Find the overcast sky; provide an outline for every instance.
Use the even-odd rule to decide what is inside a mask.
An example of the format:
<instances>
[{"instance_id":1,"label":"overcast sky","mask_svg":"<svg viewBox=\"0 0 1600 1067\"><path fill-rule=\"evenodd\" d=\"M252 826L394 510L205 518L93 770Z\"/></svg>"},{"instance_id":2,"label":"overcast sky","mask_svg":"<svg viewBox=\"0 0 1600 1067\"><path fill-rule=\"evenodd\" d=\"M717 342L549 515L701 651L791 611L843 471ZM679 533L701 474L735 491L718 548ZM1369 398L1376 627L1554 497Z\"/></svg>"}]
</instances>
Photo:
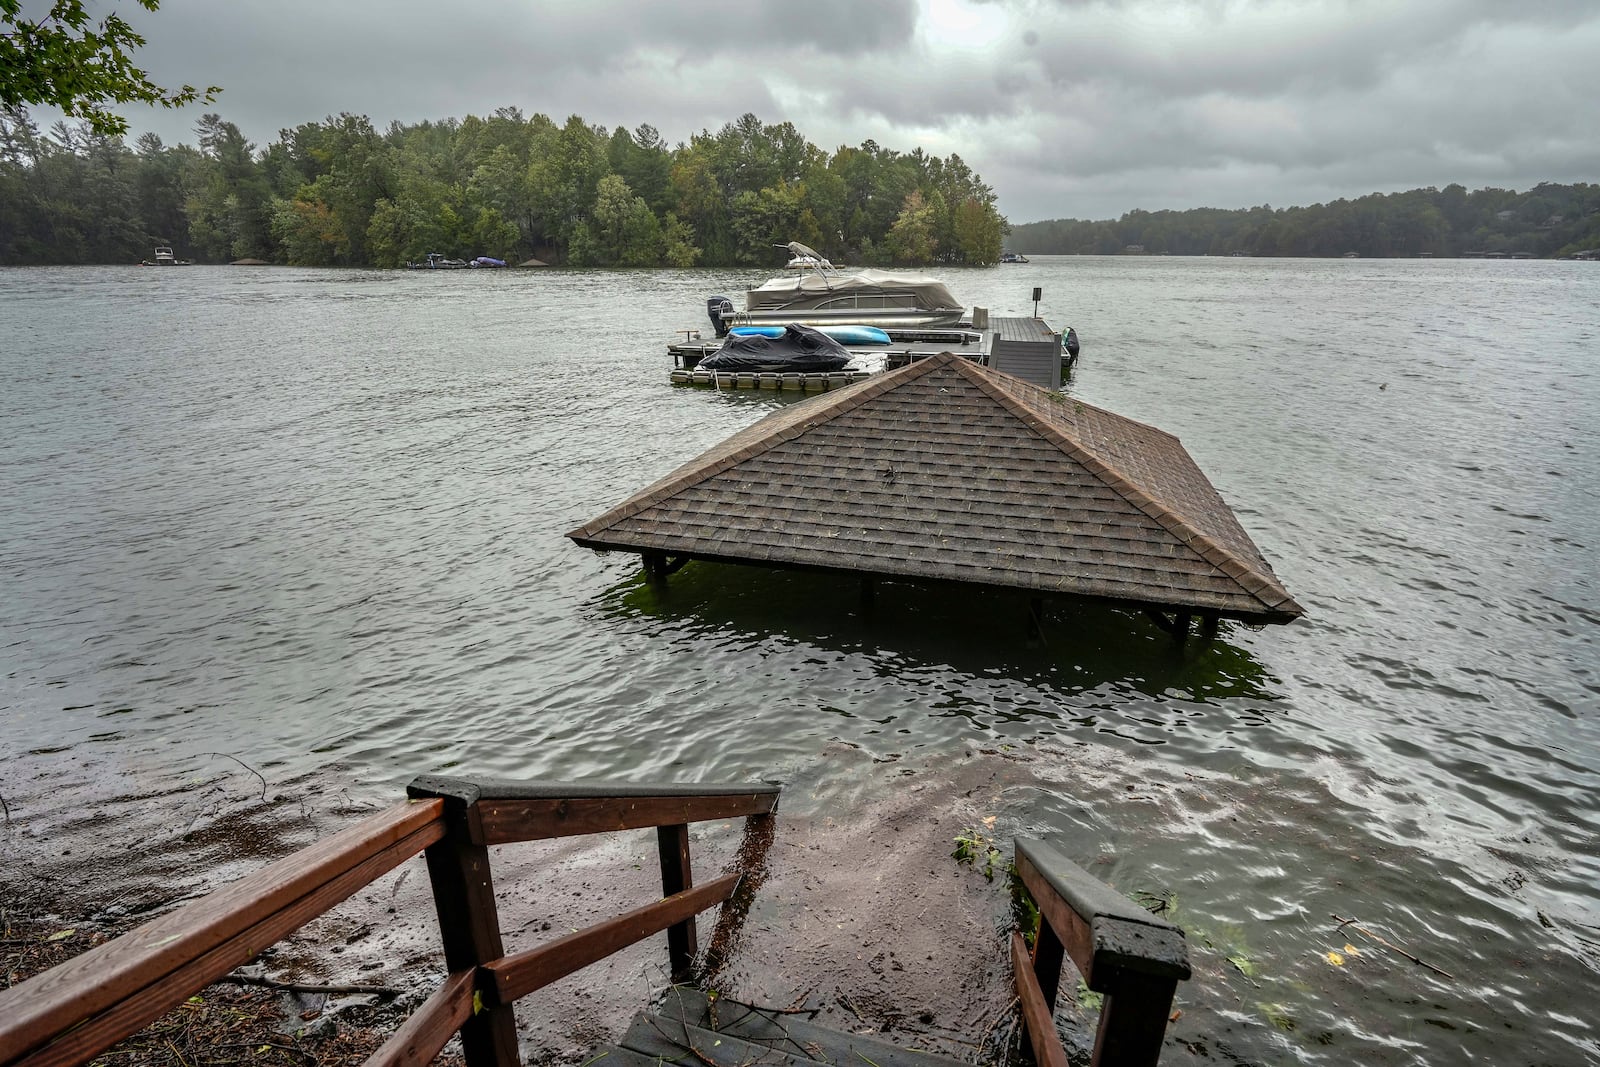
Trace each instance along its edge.
<instances>
[{"instance_id":1,"label":"overcast sky","mask_svg":"<svg viewBox=\"0 0 1600 1067\"><path fill-rule=\"evenodd\" d=\"M1540 181L1600 181L1600 0L739 0L459 0L165 0L153 15L124 0L115 7L149 39L139 58L159 84L223 85L215 109L262 147L283 128L344 111L368 115L376 125L488 113L507 105L562 121L571 113L607 127L651 123L673 144L751 111L767 122L789 121L824 150L872 138L885 147L960 155L998 192L1000 210L1015 223L1062 217L1109 218L1134 208L1287 206L1451 182L1526 188ZM174 112L129 109L134 128L192 144L200 107Z\"/></svg>"}]
</instances>

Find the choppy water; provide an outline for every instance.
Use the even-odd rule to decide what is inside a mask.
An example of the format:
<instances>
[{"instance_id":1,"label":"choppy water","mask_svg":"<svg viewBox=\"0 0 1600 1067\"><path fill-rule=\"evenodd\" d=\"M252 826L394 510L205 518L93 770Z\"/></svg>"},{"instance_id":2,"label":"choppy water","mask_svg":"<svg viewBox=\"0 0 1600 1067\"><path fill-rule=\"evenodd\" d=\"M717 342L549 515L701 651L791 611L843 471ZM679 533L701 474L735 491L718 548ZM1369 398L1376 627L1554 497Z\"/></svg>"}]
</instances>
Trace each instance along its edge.
<instances>
[{"instance_id":1,"label":"choppy water","mask_svg":"<svg viewBox=\"0 0 1600 1067\"><path fill-rule=\"evenodd\" d=\"M855 585L822 577L693 565L660 596L640 582L635 558L579 550L562 535L782 401L669 387L664 343L672 330L702 325L704 298L762 278L742 272L460 272L441 274L228 269L11 269L0 280L0 762L26 753L100 754L181 779L203 752L228 751L281 778L325 767L385 787L444 766L517 776L788 780L805 786L785 804L847 819L915 760L1037 749L1039 782L1005 794L997 833L1044 833L1124 886L1163 886L1196 947L1197 979L1182 991L1185 1042L1204 1061L1579 1063L1600 1058L1600 760L1597 551L1600 547L1600 270L1595 264L1042 258L1027 266L949 273L953 291L1002 315L1030 311L1029 287L1044 287L1043 316L1078 328L1084 347L1074 394L1178 434L1305 607L1306 620L1180 651L1139 617L1094 608L1056 611L1043 649L1025 646L1018 600L904 588L881 591L874 620L857 618ZM1335 914L1385 932L1454 977L1447 979L1336 928ZM845 783L827 753L859 748ZM1350 941L1364 956L1329 960Z\"/></svg>"}]
</instances>

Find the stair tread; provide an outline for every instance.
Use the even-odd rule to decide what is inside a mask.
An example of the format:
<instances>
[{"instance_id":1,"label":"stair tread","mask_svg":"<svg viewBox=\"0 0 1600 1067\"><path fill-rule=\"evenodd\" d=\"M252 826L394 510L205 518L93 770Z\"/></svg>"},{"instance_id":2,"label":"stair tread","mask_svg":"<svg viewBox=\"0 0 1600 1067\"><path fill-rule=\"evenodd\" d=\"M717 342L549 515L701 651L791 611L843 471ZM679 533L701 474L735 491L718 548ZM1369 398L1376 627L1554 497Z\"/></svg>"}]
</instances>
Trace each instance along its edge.
<instances>
[{"instance_id":1,"label":"stair tread","mask_svg":"<svg viewBox=\"0 0 1600 1067\"><path fill-rule=\"evenodd\" d=\"M818 1063L802 1055L775 1050L766 1044L749 1041L733 1035L714 1032L673 1017L639 1013L619 1043L624 1048L664 1063L680 1064L684 1067L739 1067L758 1062L764 1067L819 1067Z\"/></svg>"},{"instance_id":2,"label":"stair tread","mask_svg":"<svg viewBox=\"0 0 1600 1067\"><path fill-rule=\"evenodd\" d=\"M583 1067L657 1067L660 1061L655 1057L615 1045L603 1044L594 1049L583 1061Z\"/></svg>"},{"instance_id":3,"label":"stair tread","mask_svg":"<svg viewBox=\"0 0 1600 1067\"><path fill-rule=\"evenodd\" d=\"M848 1033L828 1028L793 1015L777 1014L723 998L718 1004L716 1033L835 1067L956 1067L963 1062L941 1054L899 1046L879 1036ZM708 1004L704 992L686 987L673 987L660 1011L666 1018L686 1019L691 1025L710 1030Z\"/></svg>"}]
</instances>

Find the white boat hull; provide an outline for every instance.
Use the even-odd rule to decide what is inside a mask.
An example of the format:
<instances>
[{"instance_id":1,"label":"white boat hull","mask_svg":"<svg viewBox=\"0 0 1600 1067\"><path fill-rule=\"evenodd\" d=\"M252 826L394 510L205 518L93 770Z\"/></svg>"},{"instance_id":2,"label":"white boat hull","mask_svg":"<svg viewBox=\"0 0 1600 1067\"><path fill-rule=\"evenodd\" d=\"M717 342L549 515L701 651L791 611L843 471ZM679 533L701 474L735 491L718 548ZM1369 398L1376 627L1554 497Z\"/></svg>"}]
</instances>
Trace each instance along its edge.
<instances>
[{"instance_id":1,"label":"white boat hull","mask_svg":"<svg viewBox=\"0 0 1600 1067\"><path fill-rule=\"evenodd\" d=\"M964 309L929 309L882 307L858 307L819 309L765 309L754 311L739 311L723 317L728 326L751 325L755 326L784 325L792 323L815 326L835 324L850 324L890 328L953 326L962 322L966 314Z\"/></svg>"}]
</instances>

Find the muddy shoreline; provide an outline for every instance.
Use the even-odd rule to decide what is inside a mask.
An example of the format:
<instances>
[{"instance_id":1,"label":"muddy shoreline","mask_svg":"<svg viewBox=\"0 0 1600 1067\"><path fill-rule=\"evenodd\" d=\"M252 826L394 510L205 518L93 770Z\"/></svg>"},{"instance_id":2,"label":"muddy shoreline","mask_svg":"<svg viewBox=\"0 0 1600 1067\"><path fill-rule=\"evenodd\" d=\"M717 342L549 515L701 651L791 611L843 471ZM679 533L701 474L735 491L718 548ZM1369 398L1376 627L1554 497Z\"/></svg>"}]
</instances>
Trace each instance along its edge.
<instances>
[{"instance_id":1,"label":"muddy shoreline","mask_svg":"<svg viewBox=\"0 0 1600 1067\"><path fill-rule=\"evenodd\" d=\"M880 1032L893 1040L979 1063L999 1062L1011 1047L1015 1025L1005 938L1012 916L1003 874L992 882L950 857L956 835L992 831L1005 789L1036 784L1029 757L989 751L902 768L904 788L839 809L807 803L802 782L785 790L758 894L737 929L709 913L701 919L701 981L726 996L775 1007L814 1009L818 1022L843 1030ZM215 760L204 778L183 780L48 752L9 760L0 782L12 816L0 837L0 893L9 930L2 967L9 984L164 913L395 802L402 791L352 786L340 767L278 783L237 761ZM197 1047L227 1045L200 1062L359 1062L428 994L444 974L426 869L417 857L258 957L244 972L286 983L386 986L397 995L323 996L217 986L107 1056L112 1063L171 1062L173 1034ZM508 948L524 948L660 897L654 834L638 831L493 849L501 922ZM529 1064L578 1063L596 1043L614 1039L669 986L664 936L657 936L523 1000L516 1006L523 1054ZM693 831L693 868L699 882L739 866L744 820L696 825ZM1070 1047L1087 1048L1093 1021L1068 1003L1059 1012ZM831 757L848 764L859 756L843 747ZM1010 838L994 835L1009 860ZM722 958L704 953L714 941Z\"/></svg>"}]
</instances>

